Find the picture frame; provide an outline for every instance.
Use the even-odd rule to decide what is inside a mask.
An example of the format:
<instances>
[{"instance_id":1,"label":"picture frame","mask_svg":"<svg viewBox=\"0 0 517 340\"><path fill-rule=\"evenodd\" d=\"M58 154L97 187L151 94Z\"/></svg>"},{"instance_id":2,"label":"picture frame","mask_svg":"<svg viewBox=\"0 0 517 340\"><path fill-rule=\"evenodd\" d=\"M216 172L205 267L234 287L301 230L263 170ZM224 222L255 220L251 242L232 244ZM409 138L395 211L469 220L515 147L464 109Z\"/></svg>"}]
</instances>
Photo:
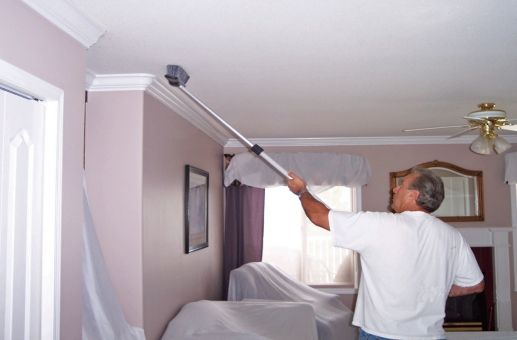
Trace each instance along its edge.
<instances>
[{"instance_id":1,"label":"picture frame","mask_svg":"<svg viewBox=\"0 0 517 340\"><path fill-rule=\"evenodd\" d=\"M190 165L185 165L185 189L184 208L185 230L185 253L190 253L208 247L208 206L209 172Z\"/></svg>"}]
</instances>

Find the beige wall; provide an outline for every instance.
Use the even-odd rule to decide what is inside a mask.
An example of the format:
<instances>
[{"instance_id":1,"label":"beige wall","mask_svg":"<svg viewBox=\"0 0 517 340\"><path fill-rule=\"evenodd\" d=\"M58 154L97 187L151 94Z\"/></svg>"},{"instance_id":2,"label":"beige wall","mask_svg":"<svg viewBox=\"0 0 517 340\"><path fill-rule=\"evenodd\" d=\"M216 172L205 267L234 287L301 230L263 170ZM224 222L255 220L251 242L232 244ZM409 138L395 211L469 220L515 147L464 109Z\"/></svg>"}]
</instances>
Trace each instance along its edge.
<instances>
[{"instance_id":1,"label":"beige wall","mask_svg":"<svg viewBox=\"0 0 517 340\"><path fill-rule=\"evenodd\" d=\"M64 94L63 177L62 198L61 301L61 320L60 333L62 339L81 339L82 254L82 220L81 181L83 153L84 86L85 72L85 49L76 41L30 9L18 0L2 0L0 8L0 58L63 90Z\"/></svg>"},{"instance_id":2,"label":"beige wall","mask_svg":"<svg viewBox=\"0 0 517 340\"><path fill-rule=\"evenodd\" d=\"M148 339L158 339L168 322L185 303L202 299L222 299L222 248L223 238L222 147L202 132L149 95L145 95L144 106L144 152L143 181L144 193L143 197L144 225L143 241L144 247L144 325ZM209 172L209 247L189 254L184 254L184 173L186 163Z\"/></svg>"},{"instance_id":3,"label":"beige wall","mask_svg":"<svg viewBox=\"0 0 517 340\"><path fill-rule=\"evenodd\" d=\"M459 144L457 145L397 145L375 146L344 146L322 147L273 147L265 148L267 152L284 151L343 152L365 156L370 163L372 170L372 176L369 183L363 190L363 210L386 211L389 201L389 173L394 171L405 170L417 164L429 161L436 160L452 163L464 168L483 171L485 214L485 222L459 222L453 224L459 227L506 227L511 226L510 194L508 185L504 184L504 155L494 155L482 156L469 152L468 145ZM240 148L225 148L226 153L238 152L244 150ZM515 146L507 152L517 151Z\"/></svg>"},{"instance_id":4,"label":"beige wall","mask_svg":"<svg viewBox=\"0 0 517 340\"><path fill-rule=\"evenodd\" d=\"M140 90L126 92L89 92L86 110L85 165L90 207L98 238L112 282L128 321L131 325L143 327L142 258L142 182L143 94Z\"/></svg>"},{"instance_id":5,"label":"beige wall","mask_svg":"<svg viewBox=\"0 0 517 340\"><path fill-rule=\"evenodd\" d=\"M159 339L169 321L185 303L202 299L221 299L222 295L222 172L222 147L192 125L151 96L139 91L124 92L90 92L87 107L86 138L86 171L88 183L92 214L107 266L125 314L130 324L144 328L147 339ZM190 254L184 254L184 220L183 216L184 170L186 163L209 171L209 247Z\"/></svg>"},{"instance_id":6,"label":"beige wall","mask_svg":"<svg viewBox=\"0 0 517 340\"><path fill-rule=\"evenodd\" d=\"M512 223L511 218L510 193L508 185L504 183L504 155L494 155L484 156L475 154L469 151L468 145L397 145L375 146L344 146L322 147L265 147L266 152L295 151L330 152L342 152L366 156L372 168L372 177L367 186L363 188L362 204L364 210L379 211L386 211L389 200L389 172L404 170L420 163L436 160L452 163L464 168L483 171L485 221L475 222L462 222L450 223L458 227L510 227ZM512 292L513 326L517 330L517 293ZM244 148L225 148L225 153L243 152ZM513 146L508 152L517 152L517 146ZM513 262L511 258L512 268L512 289L513 287ZM352 299L344 298L351 305Z\"/></svg>"}]
</instances>

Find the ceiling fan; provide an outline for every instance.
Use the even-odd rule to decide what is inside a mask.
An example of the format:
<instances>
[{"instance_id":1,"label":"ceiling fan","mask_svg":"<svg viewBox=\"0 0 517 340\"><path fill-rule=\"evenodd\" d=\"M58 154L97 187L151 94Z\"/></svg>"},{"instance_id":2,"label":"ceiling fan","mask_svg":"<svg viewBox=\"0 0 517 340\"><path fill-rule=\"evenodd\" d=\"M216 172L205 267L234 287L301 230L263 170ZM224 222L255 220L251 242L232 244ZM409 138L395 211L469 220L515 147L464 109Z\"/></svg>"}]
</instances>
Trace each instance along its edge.
<instances>
[{"instance_id":1,"label":"ceiling fan","mask_svg":"<svg viewBox=\"0 0 517 340\"><path fill-rule=\"evenodd\" d=\"M470 113L464 117L468 123L464 125L458 125L431 127L424 128L404 129L404 132L418 131L449 128L465 128L465 129L447 138L454 138L479 128L480 135L474 140L470 146L471 150L476 153L485 155L490 154L492 147L498 154L504 152L510 148L511 144L503 138L498 135L499 130L507 130L517 132L517 125L512 125L511 120L508 119L505 110L496 109L494 103L482 103L478 105L479 109Z\"/></svg>"}]
</instances>

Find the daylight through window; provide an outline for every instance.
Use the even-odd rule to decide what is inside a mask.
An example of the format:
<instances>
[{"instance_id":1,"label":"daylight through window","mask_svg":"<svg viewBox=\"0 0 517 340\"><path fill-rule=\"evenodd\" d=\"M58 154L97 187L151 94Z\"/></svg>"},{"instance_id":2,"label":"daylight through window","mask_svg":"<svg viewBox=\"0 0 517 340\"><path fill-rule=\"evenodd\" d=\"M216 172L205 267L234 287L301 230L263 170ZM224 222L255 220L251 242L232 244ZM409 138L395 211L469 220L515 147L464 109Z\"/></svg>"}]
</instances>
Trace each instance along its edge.
<instances>
[{"instance_id":1,"label":"daylight through window","mask_svg":"<svg viewBox=\"0 0 517 340\"><path fill-rule=\"evenodd\" d=\"M305 215L298 198L285 187L266 188L265 201L265 215L263 261L274 264L294 278L311 285L336 285L356 288L357 284L358 258L355 252L333 246L329 232L312 224ZM316 192L318 197L329 207L336 210L351 211L357 211L358 194L360 189L350 188L342 186L337 186L326 189L311 186L311 192Z\"/></svg>"}]
</instances>

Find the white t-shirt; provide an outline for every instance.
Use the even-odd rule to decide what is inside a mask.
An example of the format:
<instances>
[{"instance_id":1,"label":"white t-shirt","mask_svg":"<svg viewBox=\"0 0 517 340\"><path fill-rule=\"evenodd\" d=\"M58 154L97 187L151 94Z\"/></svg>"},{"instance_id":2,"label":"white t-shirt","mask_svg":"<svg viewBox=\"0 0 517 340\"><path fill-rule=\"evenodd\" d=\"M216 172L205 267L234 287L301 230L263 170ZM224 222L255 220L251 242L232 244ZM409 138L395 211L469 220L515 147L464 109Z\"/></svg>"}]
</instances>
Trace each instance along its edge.
<instances>
[{"instance_id":1,"label":"white t-shirt","mask_svg":"<svg viewBox=\"0 0 517 340\"><path fill-rule=\"evenodd\" d=\"M483 276L469 246L458 230L427 213L421 212L404 212L399 214L370 212L353 213L334 211L330 211L329 216L330 227L335 246L354 250L360 253L362 273L353 324L372 334L393 339L441 339L445 338L442 326L445 315L445 304L452 284L467 287L473 286L482 281Z\"/></svg>"}]
</instances>

